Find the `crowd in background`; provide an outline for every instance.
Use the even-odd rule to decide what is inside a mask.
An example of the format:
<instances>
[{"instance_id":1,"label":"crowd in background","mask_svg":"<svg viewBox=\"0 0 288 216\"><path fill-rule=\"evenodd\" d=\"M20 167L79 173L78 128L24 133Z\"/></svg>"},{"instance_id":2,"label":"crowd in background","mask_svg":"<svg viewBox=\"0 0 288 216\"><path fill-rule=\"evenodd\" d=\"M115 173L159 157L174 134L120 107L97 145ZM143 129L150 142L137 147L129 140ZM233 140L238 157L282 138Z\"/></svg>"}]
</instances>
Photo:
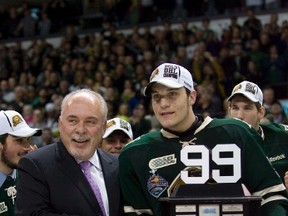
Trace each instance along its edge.
<instances>
[{"instance_id":1,"label":"crowd in background","mask_svg":"<svg viewBox=\"0 0 288 216\"><path fill-rule=\"evenodd\" d=\"M248 7L253 9L256 13L268 11L288 8L288 0L235 0L231 1L223 0L133 0L104 0L82 1L76 0L72 1L64 0L47 0L35 3L32 3L28 0L21 0L15 6L11 3L8 7L4 3L0 5L0 40L10 40L14 38L29 38L37 36L46 37L52 34L56 34L64 32L65 26L70 24L79 30L94 29L101 29L103 22L109 22L118 28L126 28L133 25L161 22L165 20L178 21L183 19L207 16L207 17L224 16L234 14L239 16L244 14Z\"/></svg>"},{"instance_id":2,"label":"crowd in background","mask_svg":"<svg viewBox=\"0 0 288 216\"><path fill-rule=\"evenodd\" d=\"M145 98L142 94L143 88L147 85L150 72L163 62L171 62L182 65L192 73L196 86L198 98L194 107L195 113L220 118L226 117L227 99L230 94L234 85L245 79L256 83L263 89L264 97L264 105L267 109L266 121L287 123L287 119L273 87L280 83L288 83L288 19L279 24L277 14L272 12L270 22L264 24L255 14L255 9L247 8L247 16L243 25L239 25L235 16L230 17L230 27L223 29L220 36L210 27L210 19L206 17L202 19L202 26L197 28L191 28L186 19L182 19L179 29L172 29L170 19L162 20L163 29L159 29L152 33L149 25L145 25L145 31L140 33L138 25L134 25L132 33L128 35L117 32L117 27L113 21L109 20L104 21L102 31L98 34L77 35L74 25L65 25L60 46L55 48L43 38L34 39L30 47L23 49L20 41L11 46L0 45L0 101L1 109L12 109L20 112L30 126L44 129L43 136L35 139L36 144L41 145L51 143L58 135L57 123L62 99L70 91L81 88L90 88L102 94L109 105L109 118L120 117L130 122L133 130L134 137L160 127L152 113L149 99ZM16 28L20 30L25 24L21 25Z\"/></svg>"}]
</instances>

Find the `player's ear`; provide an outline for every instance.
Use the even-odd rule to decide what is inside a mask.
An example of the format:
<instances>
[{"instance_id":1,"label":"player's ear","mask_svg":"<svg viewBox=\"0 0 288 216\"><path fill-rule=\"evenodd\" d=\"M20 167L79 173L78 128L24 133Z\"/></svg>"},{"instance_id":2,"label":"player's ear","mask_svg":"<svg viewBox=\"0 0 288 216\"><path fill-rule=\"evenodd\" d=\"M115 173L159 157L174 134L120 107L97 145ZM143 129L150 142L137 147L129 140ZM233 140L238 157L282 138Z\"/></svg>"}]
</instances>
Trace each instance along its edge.
<instances>
[{"instance_id":1,"label":"player's ear","mask_svg":"<svg viewBox=\"0 0 288 216\"><path fill-rule=\"evenodd\" d=\"M189 94L189 99L191 103L192 106L196 101L197 93L195 90L194 90L192 90Z\"/></svg>"},{"instance_id":2,"label":"player's ear","mask_svg":"<svg viewBox=\"0 0 288 216\"><path fill-rule=\"evenodd\" d=\"M265 107L264 106L260 106L259 110L258 108L258 113L259 119L260 119L264 118L266 111L265 112Z\"/></svg>"}]
</instances>

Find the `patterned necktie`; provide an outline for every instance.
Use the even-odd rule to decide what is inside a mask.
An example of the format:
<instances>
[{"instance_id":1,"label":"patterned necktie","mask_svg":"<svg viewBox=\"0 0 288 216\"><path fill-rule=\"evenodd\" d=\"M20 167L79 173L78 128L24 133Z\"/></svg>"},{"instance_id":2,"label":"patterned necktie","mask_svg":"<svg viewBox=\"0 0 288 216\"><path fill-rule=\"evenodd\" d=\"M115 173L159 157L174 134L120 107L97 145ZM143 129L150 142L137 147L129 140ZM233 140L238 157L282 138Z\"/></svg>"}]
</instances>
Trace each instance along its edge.
<instances>
[{"instance_id":1,"label":"patterned necktie","mask_svg":"<svg viewBox=\"0 0 288 216\"><path fill-rule=\"evenodd\" d=\"M102 198L99 187L98 186L96 182L92 177L90 170L91 165L92 165L90 161L82 161L80 164L81 167L84 173L84 174L88 181L97 199L102 212L104 216L106 215L105 212L104 206Z\"/></svg>"}]
</instances>

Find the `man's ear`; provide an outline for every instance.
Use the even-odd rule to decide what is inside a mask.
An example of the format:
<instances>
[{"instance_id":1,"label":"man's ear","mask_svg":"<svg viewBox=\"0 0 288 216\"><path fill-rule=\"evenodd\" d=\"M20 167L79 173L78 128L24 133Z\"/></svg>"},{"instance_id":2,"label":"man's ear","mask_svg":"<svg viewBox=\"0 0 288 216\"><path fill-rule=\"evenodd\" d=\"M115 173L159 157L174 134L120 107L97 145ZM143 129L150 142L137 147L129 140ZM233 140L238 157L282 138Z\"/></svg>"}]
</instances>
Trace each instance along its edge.
<instances>
[{"instance_id":1,"label":"man's ear","mask_svg":"<svg viewBox=\"0 0 288 216\"><path fill-rule=\"evenodd\" d=\"M102 127L102 132L103 130L102 135L103 137L105 133L107 128L107 121L108 120L104 121L104 123Z\"/></svg>"}]
</instances>

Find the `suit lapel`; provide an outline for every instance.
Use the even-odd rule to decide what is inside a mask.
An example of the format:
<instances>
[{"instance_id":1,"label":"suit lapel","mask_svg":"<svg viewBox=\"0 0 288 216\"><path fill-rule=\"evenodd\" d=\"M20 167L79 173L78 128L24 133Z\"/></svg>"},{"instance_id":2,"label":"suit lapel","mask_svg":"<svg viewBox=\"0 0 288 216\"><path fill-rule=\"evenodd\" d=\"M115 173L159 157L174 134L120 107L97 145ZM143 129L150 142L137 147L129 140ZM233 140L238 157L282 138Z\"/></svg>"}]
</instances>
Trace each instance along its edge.
<instances>
[{"instance_id":1,"label":"suit lapel","mask_svg":"<svg viewBox=\"0 0 288 216\"><path fill-rule=\"evenodd\" d=\"M66 176L71 179L71 181L81 192L87 201L95 211L96 214L101 214L101 211L97 200L87 180L82 172L80 167L77 163L75 159L69 154L65 147L63 143L58 143L56 149L56 158L59 162L59 167Z\"/></svg>"},{"instance_id":2,"label":"suit lapel","mask_svg":"<svg viewBox=\"0 0 288 216\"><path fill-rule=\"evenodd\" d=\"M102 168L104 178L109 202L109 212L112 213L115 207L114 205L113 207L113 203L117 203L119 201L117 197L117 196L114 195L118 193L118 191L116 191L117 186L115 184L118 180L114 178L118 175L115 174L115 167L118 165L110 158L109 154L101 149L97 149L97 151L100 161Z\"/></svg>"}]
</instances>

